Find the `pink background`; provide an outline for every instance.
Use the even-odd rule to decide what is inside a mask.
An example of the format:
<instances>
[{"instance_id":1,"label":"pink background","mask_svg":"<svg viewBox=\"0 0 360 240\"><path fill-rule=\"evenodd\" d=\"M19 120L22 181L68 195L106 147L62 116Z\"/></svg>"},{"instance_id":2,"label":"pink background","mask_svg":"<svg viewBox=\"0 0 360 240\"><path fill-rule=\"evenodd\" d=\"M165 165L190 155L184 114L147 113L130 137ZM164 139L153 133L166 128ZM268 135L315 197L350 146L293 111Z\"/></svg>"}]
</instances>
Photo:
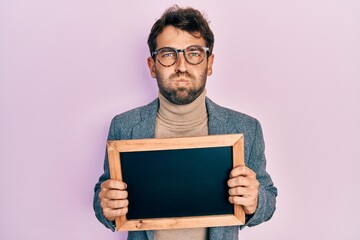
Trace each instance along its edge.
<instances>
[{"instance_id":1,"label":"pink background","mask_svg":"<svg viewBox=\"0 0 360 240\"><path fill-rule=\"evenodd\" d=\"M124 239L126 234L112 232L104 228L95 217L92 208L93 187L101 173L107 133L111 118L116 114L147 103L157 96L157 85L149 75L146 63L148 52L146 40L152 24L173 1L119 1L67 0L59 1L37 0L0 0L0 190L0 239L35 239L39 240L86 239ZM249 114L259 119L264 130L269 171L279 190L277 210L272 220L259 226L241 231L241 239L287 240L320 239L334 240L343 239L360 239L359 217L360 123L360 2L356 0L323 0L301 1L278 0L238 1L205 1L177 1L182 6L190 5L208 13L215 36L215 54L214 73L208 83L208 96L220 104Z\"/></svg>"}]
</instances>

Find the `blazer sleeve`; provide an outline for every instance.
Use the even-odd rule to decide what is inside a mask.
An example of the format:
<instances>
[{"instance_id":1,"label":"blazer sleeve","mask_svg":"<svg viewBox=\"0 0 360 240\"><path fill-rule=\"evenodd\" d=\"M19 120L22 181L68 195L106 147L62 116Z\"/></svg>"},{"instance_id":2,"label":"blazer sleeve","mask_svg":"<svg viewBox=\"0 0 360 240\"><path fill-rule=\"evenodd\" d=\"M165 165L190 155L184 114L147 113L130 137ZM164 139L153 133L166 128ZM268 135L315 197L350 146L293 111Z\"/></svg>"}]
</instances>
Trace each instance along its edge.
<instances>
[{"instance_id":1,"label":"blazer sleeve","mask_svg":"<svg viewBox=\"0 0 360 240\"><path fill-rule=\"evenodd\" d=\"M106 227L112 230L113 231L115 231L115 222L109 221L104 217L102 209L100 204L99 193L101 189L101 183L109 179L110 179L110 173L109 168L107 150L105 154L104 167L103 165L104 172L100 177L98 183L95 185L94 190L93 209L94 207L95 214L98 220ZM114 118L111 123L109 132L108 136L108 140L113 140L117 139L115 134L116 118Z\"/></svg>"},{"instance_id":2,"label":"blazer sleeve","mask_svg":"<svg viewBox=\"0 0 360 240\"><path fill-rule=\"evenodd\" d=\"M276 205L277 188L274 185L272 180L270 176L266 171L265 145L262 131L260 123L256 119L255 136L251 148L248 162L246 163L249 168L253 170L256 174L257 179L260 183L258 197L258 205L256 210L254 214L246 216L246 224L240 227L250 226L249 227L257 225L270 219L275 211Z\"/></svg>"}]
</instances>

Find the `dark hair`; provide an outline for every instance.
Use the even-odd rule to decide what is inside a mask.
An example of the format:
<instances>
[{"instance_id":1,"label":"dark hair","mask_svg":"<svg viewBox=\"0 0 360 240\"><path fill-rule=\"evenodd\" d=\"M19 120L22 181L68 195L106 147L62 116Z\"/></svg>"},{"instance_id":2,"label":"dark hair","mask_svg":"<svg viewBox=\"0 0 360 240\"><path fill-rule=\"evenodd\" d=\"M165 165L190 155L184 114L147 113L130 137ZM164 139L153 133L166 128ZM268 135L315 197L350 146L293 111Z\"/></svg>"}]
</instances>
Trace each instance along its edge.
<instances>
[{"instance_id":1,"label":"dark hair","mask_svg":"<svg viewBox=\"0 0 360 240\"><path fill-rule=\"evenodd\" d=\"M148 43L150 54L155 51L157 46L156 43L157 36L161 33L166 26L172 26L182 30L188 32L194 36L199 37L203 37L211 55L214 43L214 37L213 33L210 28L207 20L198 10L189 7L185 8L181 8L175 5L166 10L161 17L161 18L156 21L152 28L148 38ZM200 34L200 36L197 35Z\"/></svg>"}]
</instances>

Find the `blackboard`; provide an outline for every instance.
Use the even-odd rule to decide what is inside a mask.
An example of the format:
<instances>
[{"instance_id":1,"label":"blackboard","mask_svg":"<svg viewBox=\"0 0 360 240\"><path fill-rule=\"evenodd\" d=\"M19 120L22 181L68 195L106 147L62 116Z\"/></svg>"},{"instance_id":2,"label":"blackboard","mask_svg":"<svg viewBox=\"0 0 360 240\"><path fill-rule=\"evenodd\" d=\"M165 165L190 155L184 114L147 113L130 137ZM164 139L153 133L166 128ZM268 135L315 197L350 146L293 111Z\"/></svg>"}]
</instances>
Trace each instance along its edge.
<instances>
[{"instance_id":1,"label":"blackboard","mask_svg":"<svg viewBox=\"0 0 360 240\"><path fill-rule=\"evenodd\" d=\"M108 142L109 163L111 178L121 180L127 183L129 210L126 216L116 219L117 230L144 230L176 228L222 226L244 224L244 214L241 207L230 204L228 200L228 188L227 183L231 169L237 165L243 165L243 134L234 134L232 135L217 135L202 137L162 139L122 140Z\"/></svg>"},{"instance_id":2,"label":"blackboard","mask_svg":"<svg viewBox=\"0 0 360 240\"><path fill-rule=\"evenodd\" d=\"M229 203L227 182L229 174L232 168L232 151L231 147L214 147L212 148L207 148L176 150L130 152L120 153L122 169L123 181L127 183L127 189L129 193L128 199L131 204L126 219L175 217L229 214L233 213L233 205Z\"/></svg>"}]
</instances>

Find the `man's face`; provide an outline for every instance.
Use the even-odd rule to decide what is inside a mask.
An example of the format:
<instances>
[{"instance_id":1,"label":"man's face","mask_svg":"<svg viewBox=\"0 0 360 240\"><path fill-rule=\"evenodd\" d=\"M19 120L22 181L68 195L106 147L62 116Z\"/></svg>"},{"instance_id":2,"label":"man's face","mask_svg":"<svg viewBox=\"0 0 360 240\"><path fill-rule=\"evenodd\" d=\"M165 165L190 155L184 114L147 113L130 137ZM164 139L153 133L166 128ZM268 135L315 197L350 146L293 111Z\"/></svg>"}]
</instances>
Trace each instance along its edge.
<instances>
[{"instance_id":1,"label":"man's face","mask_svg":"<svg viewBox=\"0 0 360 240\"><path fill-rule=\"evenodd\" d=\"M214 56L212 55L204 59L200 64L194 65L187 62L182 52L178 52L178 61L173 65L169 67L165 67L158 62L156 56L155 60L151 57L148 58L148 64L150 71L152 77L157 79L159 90L162 95L171 102L175 104L186 104L190 103L194 100L204 91L207 77L212 74L212 67ZM159 34L156 40L158 49L165 47L169 47L177 49L185 49L190 46L195 45L206 46L205 41L202 37L198 38L185 31L176 28L171 26L168 26L164 28L163 32Z\"/></svg>"}]
</instances>

